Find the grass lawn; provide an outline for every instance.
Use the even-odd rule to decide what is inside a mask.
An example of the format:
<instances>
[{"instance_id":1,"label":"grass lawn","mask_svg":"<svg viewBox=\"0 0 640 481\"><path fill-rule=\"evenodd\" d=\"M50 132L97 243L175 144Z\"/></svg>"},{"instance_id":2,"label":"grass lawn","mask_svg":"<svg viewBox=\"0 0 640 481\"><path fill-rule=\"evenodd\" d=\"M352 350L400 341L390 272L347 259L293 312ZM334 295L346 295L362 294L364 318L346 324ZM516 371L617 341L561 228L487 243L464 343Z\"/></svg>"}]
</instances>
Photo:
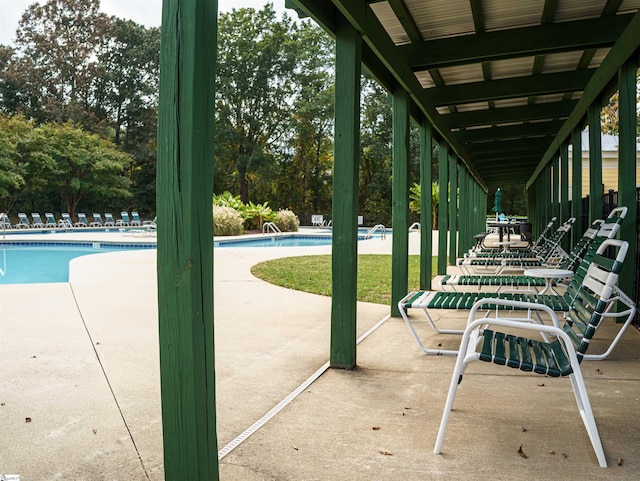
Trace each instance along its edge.
<instances>
[{"instance_id":1,"label":"grass lawn","mask_svg":"<svg viewBox=\"0 0 640 481\"><path fill-rule=\"evenodd\" d=\"M305 256L276 259L260 263L252 267L251 271L253 275L267 282L283 287L321 295L330 296L332 287L331 280L331 255L319 255L317 256ZM359 255L358 260L358 275L357 300L361 301L388 305L390 301L391 285L391 255ZM412 254L409 258L409 277L408 282L409 290L416 290L419 286L419 256ZM436 272L437 259L433 258L433 272Z\"/></svg>"}]
</instances>

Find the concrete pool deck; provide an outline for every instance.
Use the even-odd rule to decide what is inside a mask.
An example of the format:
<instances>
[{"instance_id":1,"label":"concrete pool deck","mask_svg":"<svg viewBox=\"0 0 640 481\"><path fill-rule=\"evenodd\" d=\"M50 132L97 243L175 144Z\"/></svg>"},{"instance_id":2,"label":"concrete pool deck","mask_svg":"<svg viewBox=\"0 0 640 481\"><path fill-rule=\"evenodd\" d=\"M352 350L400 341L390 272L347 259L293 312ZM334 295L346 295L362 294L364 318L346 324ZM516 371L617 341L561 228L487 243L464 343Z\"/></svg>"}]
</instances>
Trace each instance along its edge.
<instances>
[{"instance_id":1,"label":"concrete pool deck","mask_svg":"<svg viewBox=\"0 0 640 481\"><path fill-rule=\"evenodd\" d=\"M222 481L295 480L542 479L635 480L640 472L640 334L630 328L609 360L583 364L587 385L610 467L600 470L579 417L567 380L542 378L484 366L472 366L464 380L440 457L431 454L455 358L426 356L418 349L401 319L388 319L358 346L358 368L351 371L328 370L272 419L219 461ZM163 466L158 359L155 251L130 251L87 256L72 261L69 284L0 285L0 474L19 474L22 480L163 480ZM260 261L282 256L330 252L330 246L306 248L231 248L215 250L215 306L218 444L222 450L326 363L329 350L330 299L268 285L250 275L250 267ZM363 333L388 314L388 306L358 303L358 335ZM390 253L390 239L359 242L360 252ZM440 322L465 322L465 313L441 311ZM425 334L433 342L455 347L456 339ZM417 234L410 234L411 253L417 253ZM605 338L615 325L602 328ZM241 292L253 294L239 303ZM527 459L516 453L521 444Z\"/></svg>"}]
</instances>

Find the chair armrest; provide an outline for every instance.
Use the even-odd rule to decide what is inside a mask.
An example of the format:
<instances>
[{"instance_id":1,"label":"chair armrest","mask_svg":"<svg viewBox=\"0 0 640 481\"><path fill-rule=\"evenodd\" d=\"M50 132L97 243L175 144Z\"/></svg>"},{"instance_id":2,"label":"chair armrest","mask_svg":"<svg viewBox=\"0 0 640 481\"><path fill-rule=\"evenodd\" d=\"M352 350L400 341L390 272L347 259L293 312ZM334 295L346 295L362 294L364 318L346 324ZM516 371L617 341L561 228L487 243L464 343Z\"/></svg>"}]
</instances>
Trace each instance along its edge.
<instances>
[{"instance_id":1,"label":"chair armrest","mask_svg":"<svg viewBox=\"0 0 640 481\"><path fill-rule=\"evenodd\" d=\"M551 308L543 304L506 299L486 298L475 302L470 311L468 321L469 325L476 320L476 312L484 305L490 304L525 309L529 312L534 311L538 313L543 312L547 314L551 319L553 327L562 331L557 315ZM524 328L520 325L527 323L542 326L540 317L540 322L536 322L530 315L526 318L515 318L502 315L497 311L495 317L491 318L487 317L479 318L479 320L485 321L485 324L490 324L489 320L496 319L508 320L512 327Z\"/></svg>"}]
</instances>

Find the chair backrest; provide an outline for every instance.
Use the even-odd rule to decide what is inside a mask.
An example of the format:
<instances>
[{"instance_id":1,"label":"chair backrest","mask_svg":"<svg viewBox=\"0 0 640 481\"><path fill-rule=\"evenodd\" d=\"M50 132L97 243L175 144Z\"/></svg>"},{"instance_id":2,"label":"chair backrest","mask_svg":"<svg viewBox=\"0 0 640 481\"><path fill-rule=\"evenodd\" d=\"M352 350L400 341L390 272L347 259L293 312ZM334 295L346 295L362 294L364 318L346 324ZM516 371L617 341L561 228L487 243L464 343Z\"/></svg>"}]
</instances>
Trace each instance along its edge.
<instances>
[{"instance_id":1,"label":"chair backrest","mask_svg":"<svg viewBox=\"0 0 640 481\"><path fill-rule=\"evenodd\" d=\"M129 215L128 212L121 212L120 214L121 218L125 223L129 223L130 221Z\"/></svg>"},{"instance_id":2,"label":"chair backrest","mask_svg":"<svg viewBox=\"0 0 640 481\"><path fill-rule=\"evenodd\" d=\"M47 223L52 224L56 224L56 221L54 216L53 213L45 213L45 217L47 221Z\"/></svg>"},{"instance_id":3,"label":"chair backrest","mask_svg":"<svg viewBox=\"0 0 640 481\"><path fill-rule=\"evenodd\" d=\"M94 222L95 223L103 224L101 223L103 223L101 214L99 213L94 213L92 214Z\"/></svg>"},{"instance_id":4,"label":"chair backrest","mask_svg":"<svg viewBox=\"0 0 640 481\"><path fill-rule=\"evenodd\" d=\"M77 214L78 218L78 221L81 223L87 224L89 223L87 218L85 214L83 213L79 213Z\"/></svg>"},{"instance_id":5,"label":"chair backrest","mask_svg":"<svg viewBox=\"0 0 640 481\"><path fill-rule=\"evenodd\" d=\"M132 222L140 223L141 222L140 217L138 213L139 212L133 211L131 213Z\"/></svg>"},{"instance_id":6,"label":"chair backrest","mask_svg":"<svg viewBox=\"0 0 640 481\"><path fill-rule=\"evenodd\" d=\"M105 223L110 224L115 224L115 221L113 215L110 213L105 213Z\"/></svg>"},{"instance_id":7,"label":"chair backrest","mask_svg":"<svg viewBox=\"0 0 640 481\"><path fill-rule=\"evenodd\" d=\"M547 240L546 236L548 232L553 226L557 219L554 215L549 222L543 230L539 235L533 244L532 248L534 249L538 247L540 245Z\"/></svg>"},{"instance_id":8,"label":"chair backrest","mask_svg":"<svg viewBox=\"0 0 640 481\"><path fill-rule=\"evenodd\" d=\"M598 246L590 245L585 256L565 294L570 300L569 304L570 308L565 320L564 329L574 342L579 360L586 353L589 343L599 326L604 313L609 309L610 301L614 296L614 289L628 249L628 242L615 239L606 239ZM606 257L606 251L610 248L615 251L614 258Z\"/></svg>"},{"instance_id":9,"label":"chair backrest","mask_svg":"<svg viewBox=\"0 0 640 481\"><path fill-rule=\"evenodd\" d=\"M31 214L33 221L33 223L36 224L43 224L41 217L39 213L33 213Z\"/></svg>"},{"instance_id":10,"label":"chair backrest","mask_svg":"<svg viewBox=\"0 0 640 481\"><path fill-rule=\"evenodd\" d=\"M12 225L9 217L4 213L0 213L0 226L2 226L5 228L11 228Z\"/></svg>"},{"instance_id":11,"label":"chair backrest","mask_svg":"<svg viewBox=\"0 0 640 481\"><path fill-rule=\"evenodd\" d=\"M28 227L31 227L31 225L26 214L27 213L18 213L19 223Z\"/></svg>"}]
</instances>

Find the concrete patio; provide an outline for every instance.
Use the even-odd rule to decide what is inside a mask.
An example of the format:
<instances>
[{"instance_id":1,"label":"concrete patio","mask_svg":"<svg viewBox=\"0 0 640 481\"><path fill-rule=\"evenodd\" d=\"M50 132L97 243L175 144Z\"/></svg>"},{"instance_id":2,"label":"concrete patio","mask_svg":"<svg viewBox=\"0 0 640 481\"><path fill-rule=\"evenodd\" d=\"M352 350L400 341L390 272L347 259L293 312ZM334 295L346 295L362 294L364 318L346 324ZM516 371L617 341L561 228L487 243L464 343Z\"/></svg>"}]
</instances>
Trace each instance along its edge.
<instances>
[{"instance_id":1,"label":"concrete patio","mask_svg":"<svg viewBox=\"0 0 640 481\"><path fill-rule=\"evenodd\" d=\"M328 361L330 299L272 286L253 277L248 269L257 262L280 256L330 252L330 247L298 248L231 248L215 250L215 298L218 443L221 450L233 444L219 463L222 481L295 480L514 480L525 479L638 480L640 467L640 332L630 328L609 360L584 362L583 369L610 468L599 469L567 380L546 378L479 363L469 369L457 397L441 455L432 452L455 358L424 355L415 344L401 318L386 320L358 345L358 368L352 371L328 370L241 444L237 438L321 368ZM163 466L158 357L155 251L130 251L81 257L72 262L69 284L0 285L0 474L20 474L20 480L163 480ZM388 314L388 306L360 303L358 307L358 335L362 334ZM456 337L432 336L425 324L419 333L433 345L456 348ZM390 252L390 239L361 241L360 252ZM440 323L461 325L467 319L463 312L439 311ZM611 337L616 325L605 325L599 338ZM411 252L417 253L417 234L411 234Z\"/></svg>"}]
</instances>

